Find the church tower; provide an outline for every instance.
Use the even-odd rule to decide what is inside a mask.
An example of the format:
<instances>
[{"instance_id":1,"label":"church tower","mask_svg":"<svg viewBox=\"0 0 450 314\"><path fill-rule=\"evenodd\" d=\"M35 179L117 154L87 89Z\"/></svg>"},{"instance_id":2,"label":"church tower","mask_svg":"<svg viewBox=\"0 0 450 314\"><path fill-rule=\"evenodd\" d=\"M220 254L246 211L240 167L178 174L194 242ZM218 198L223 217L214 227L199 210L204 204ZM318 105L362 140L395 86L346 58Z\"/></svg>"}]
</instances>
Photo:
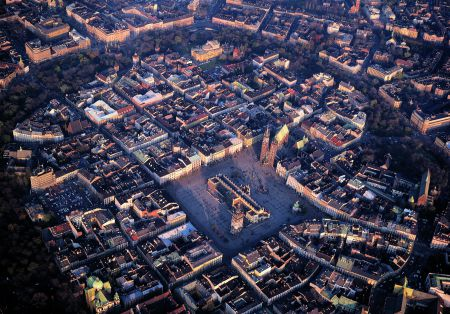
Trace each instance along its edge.
<instances>
[{"instance_id":1,"label":"church tower","mask_svg":"<svg viewBox=\"0 0 450 314\"><path fill-rule=\"evenodd\" d=\"M267 154L269 149L270 137L270 131L269 127L267 127L265 132L264 135L261 148L260 161L263 164L265 164L267 159Z\"/></svg>"}]
</instances>

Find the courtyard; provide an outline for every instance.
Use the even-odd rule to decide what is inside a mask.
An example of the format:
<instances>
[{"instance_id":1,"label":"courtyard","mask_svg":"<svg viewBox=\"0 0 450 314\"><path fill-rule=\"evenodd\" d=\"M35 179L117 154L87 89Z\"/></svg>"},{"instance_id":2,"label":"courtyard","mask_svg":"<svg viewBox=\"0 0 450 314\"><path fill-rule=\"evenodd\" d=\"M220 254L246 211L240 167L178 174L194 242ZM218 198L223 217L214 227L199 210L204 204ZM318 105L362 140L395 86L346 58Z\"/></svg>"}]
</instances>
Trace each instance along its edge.
<instances>
[{"instance_id":1,"label":"courtyard","mask_svg":"<svg viewBox=\"0 0 450 314\"><path fill-rule=\"evenodd\" d=\"M249 148L231 157L210 165L203 167L198 171L177 181L169 183L166 190L176 199L187 213L194 226L212 239L225 256L229 258L235 255L240 251L253 245L265 238L277 233L282 225L299 223L303 221L322 218L323 214L298 196L293 190L286 186L283 179L276 175L274 168L265 167L260 164L256 153L253 149ZM225 174L238 185L250 185L250 196L261 205L270 211L271 218L256 224L251 224L246 227L237 235L230 235L231 212L227 205L209 193L207 187L207 179L220 173ZM292 213L292 206L299 199L303 213Z\"/></svg>"}]
</instances>

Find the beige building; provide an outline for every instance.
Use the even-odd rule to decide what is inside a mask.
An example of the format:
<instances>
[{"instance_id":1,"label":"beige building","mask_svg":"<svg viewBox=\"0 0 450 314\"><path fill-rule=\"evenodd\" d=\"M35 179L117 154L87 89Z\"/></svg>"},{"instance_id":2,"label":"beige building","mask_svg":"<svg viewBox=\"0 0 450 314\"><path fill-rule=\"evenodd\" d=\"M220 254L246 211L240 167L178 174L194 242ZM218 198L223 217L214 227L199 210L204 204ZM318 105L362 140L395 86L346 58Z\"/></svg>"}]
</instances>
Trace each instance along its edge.
<instances>
[{"instance_id":1,"label":"beige building","mask_svg":"<svg viewBox=\"0 0 450 314\"><path fill-rule=\"evenodd\" d=\"M41 123L24 122L26 123L18 124L13 131L13 136L15 141L21 142L32 143L58 142L64 140L64 135L59 125L39 124Z\"/></svg>"},{"instance_id":2,"label":"beige building","mask_svg":"<svg viewBox=\"0 0 450 314\"><path fill-rule=\"evenodd\" d=\"M78 51L89 48L91 46L91 42L89 38L82 36L74 29L68 33L68 39L59 40L55 43L49 44L41 42L41 40L37 39L30 41L25 44L25 49L28 56L32 62L37 63L43 62L51 59L72 53L78 52Z\"/></svg>"},{"instance_id":3,"label":"beige building","mask_svg":"<svg viewBox=\"0 0 450 314\"><path fill-rule=\"evenodd\" d=\"M130 36L130 30L128 29L123 29L111 31L96 27L88 25L87 29L91 33L99 40L105 42L109 43L116 42L123 42L127 40Z\"/></svg>"},{"instance_id":4,"label":"beige building","mask_svg":"<svg viewBox=\"0 0 450 314\"><path fill-rule=\"evenodd\" d=\"M415 27L411 27L393 26L393 27L388 25L387 24L386 29L390 31L391 30L396 34L411 38L416 39L418 36L418 31Z\"/></svg>"},{"instance_id":5,"label":"beige building","mask_svg":"<svg viewBox=\"0 0 450 314\"><path fill-rule=\"evenodd\" d=\"M62 22L61 19L51 18L50 18L41 22L34 27L34 28L37 32L38 35L46 40L52 40L60 37L67 34L70 30L70 26L67 24Z\"/></svg>"},{"instance_id":6,"label":"beige building","mask_svg":"<svg viewBox=\"0 0 450 314\"><path fill-rule=\"evenodd\" d=\"M18 65L10 63L0 63L0 89L3 89L7 87L10 83L18 74L23 73L23 71Z\"/></svg>"},{"instance_id":7,"label":"beige building","mask_svg":"<svg viewBox=\"0 0 450 314\"><path fill-rule=\"evenodd\" d=\"M30 178L31 184L31 190L34 191L40 191L50 187L56 184L56 177L54 172L52 168L48 167L49 168L38 168L34 170Z\"/></svg>"},{"instance_id":8,"label":"beige building","mask_svg":"<svg viewBox=\"0 0 450 314\"><path fill-rule=\"evenodd\" d=\"M41 40L37 39L30 41L25 44L25 49L28 56L32 62L37 63L42 62L48 60L52 58L51 47L50 45L46 44L42 44Z\"/></svg>"},{"instance_id":9,"label":"beige building","mask_svg":"<svg viewBox=\"0 0 450 314\"><path fill-rule=\"evenodd\" d=\"M402 105L402 101L398 94L400 91L400 89L390 84L386 84L386 85L381 86L378 91L379 96L383 98L384 102L385 101L394 108L398 109Z\"/></svg>"},{"instance_id":10,"label":"beige building","mask_svg":"<svg viewBox=\"0 0 450 314\"><path fill-rule=\"evenodd\" d=\"M201 62L205 62L210 60L219 56L223 53L223 49L220 44L217 40L213 40L211 41L207 41L203 46L194 48L191 50L191 54L193 58L197 61Z\"/></svg>"},{"instance_id":11,"label":"beige building","mask_svg":"<svg viewBox=\"0 0 450 314\"><path fill-rule=\"evenodd\" d=\"M412 125L418 129L421 133L426 134L429 130L450 125L450 112L445 112L440 114L432 115L427 115L423 113L420 109L416 109L412 114L410 120Z\"/></svg>"},{"instance_id":12,"label":"beige building","mask_svg":"<svg viewBox=\"0 0 450 314\"><path fill-rule=\"evenodd\" d=\"M366 72L370 75L380 79L386 82L393 80L393 79L398 77L403 73L403 69L401 67L395 66L391 68L387 69L385 69L377 64L371 66L369 66Z\"/></svg>"}]
</instances>

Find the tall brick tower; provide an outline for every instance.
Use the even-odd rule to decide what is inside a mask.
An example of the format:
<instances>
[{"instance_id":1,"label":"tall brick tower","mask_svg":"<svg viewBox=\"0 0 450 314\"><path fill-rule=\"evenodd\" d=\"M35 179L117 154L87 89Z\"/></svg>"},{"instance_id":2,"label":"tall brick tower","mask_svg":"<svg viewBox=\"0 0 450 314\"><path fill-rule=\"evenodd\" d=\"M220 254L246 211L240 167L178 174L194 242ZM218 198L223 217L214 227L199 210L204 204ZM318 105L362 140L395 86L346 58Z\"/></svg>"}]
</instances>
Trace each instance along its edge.
<instances>
[{"instance_id":1,"label":"tall brick tower","mask_svg":"<svg viewBox=\"0 0 450 314\"><path fill-rule=\"evenodd\" d=\"M359 12L360 8L360 0L356 0L355 5L353 5L350 9L349 13L352 14L357 14Z\"/></svg>"},{"instance_id":2,"label":"tall brick tower","mask_svg":"<svg viewBox=\"0 0 450 314\"><path fill-rule=\"evenodd\" d=\"M267 156L267 160L266 164L271 167L273 167L278 149L279 147L279 143L275 140L271 142L270 149Z\"/></svg>"},{"instance_id":3,"label":"tall brick tower","mask_svg":"<svg viewBox=\"0 0 450 314\"><path fill-rule=\"evenodd\" d=\"M269 127L267 127L265 132L264 135L261 148L260 161L262 164L266 164L267 158L267 154L269 149L270 137L270 131Z\"/></svg>"},{"instance_id":4,"label":"tall brick tower","mask_svg":"<svg viewBox=\"0 0 450 314\"><path fill-rule=\"evenodd\" d=\"M289 134L289 131L287 125L284 125L277 133L274 138L270 146L270 149L267 156L267 163L265 163L271 167L273 167L278 150L287 142Z\"/></svg>"},{"instance_id":5,"label":"tall brick tower","mask_svg":"<svg viewBox=\"0 0 450 314\"><path fill-rule=\"evenodd\" d=\"M431 176L429 168L422 176L418 198L416 204L419 206L423 206L427 205L428 201L428 198Z\"/></svg>"}]
</instances>

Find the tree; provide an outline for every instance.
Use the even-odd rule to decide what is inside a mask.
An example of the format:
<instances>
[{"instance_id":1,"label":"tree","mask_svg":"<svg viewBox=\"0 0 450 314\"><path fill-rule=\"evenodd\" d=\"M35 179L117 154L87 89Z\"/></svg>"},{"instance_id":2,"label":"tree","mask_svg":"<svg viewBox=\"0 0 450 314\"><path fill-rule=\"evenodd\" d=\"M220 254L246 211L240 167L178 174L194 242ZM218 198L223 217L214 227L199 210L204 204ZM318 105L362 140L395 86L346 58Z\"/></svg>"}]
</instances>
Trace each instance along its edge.
<instances>
[{"instance_id":1,"label":"tree","mask_svg":"<svg viewBox=\"0 0 450 314\"><path fill-rule=\"evenodd\" d=\"M175 35L175 44L179 45L180 44L184 41L183 40L181 36L177 35L176 37Z\"/></svg>"}]
</instances>

